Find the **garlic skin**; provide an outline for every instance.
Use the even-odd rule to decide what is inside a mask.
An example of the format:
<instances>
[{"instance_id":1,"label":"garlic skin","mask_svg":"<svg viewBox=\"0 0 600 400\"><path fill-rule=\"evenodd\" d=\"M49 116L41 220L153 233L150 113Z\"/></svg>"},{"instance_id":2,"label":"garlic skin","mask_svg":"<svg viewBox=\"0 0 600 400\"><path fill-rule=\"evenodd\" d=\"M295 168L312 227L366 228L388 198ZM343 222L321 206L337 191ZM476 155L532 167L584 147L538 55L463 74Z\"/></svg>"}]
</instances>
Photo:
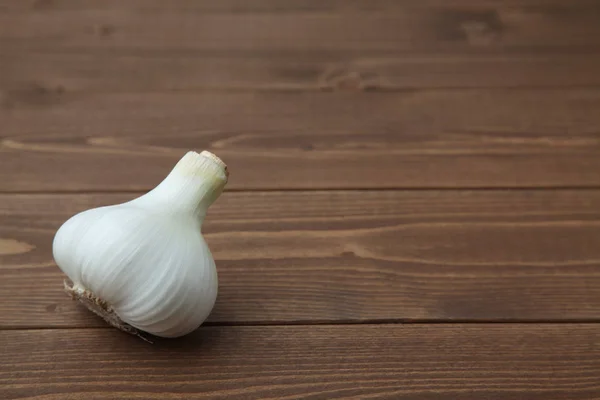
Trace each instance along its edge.
<instances>
[{"instance_id":1,"label":"garlic skin","mask_svg":"<svg viewBox=\"0 0 600 400\"><path fill-rule=\"evenodd\" d=\"M72 294L78 296L87 292L95 303L102 305L100 312L88 307L114 325L120 327L103 314L107 314L138 330L162 337L172 338L185 335L200 327L212 310L218 293L218 278L214 259L201 233L201 227L209 207L220 195L229 179L226 165L214 154L205 151L201 153L188 152L161 183L148 193L125 203L91 209L77 214L68 220L58 229L53 242L53 256L58 266L73 282Z\"/></svg>"}]
</instances>

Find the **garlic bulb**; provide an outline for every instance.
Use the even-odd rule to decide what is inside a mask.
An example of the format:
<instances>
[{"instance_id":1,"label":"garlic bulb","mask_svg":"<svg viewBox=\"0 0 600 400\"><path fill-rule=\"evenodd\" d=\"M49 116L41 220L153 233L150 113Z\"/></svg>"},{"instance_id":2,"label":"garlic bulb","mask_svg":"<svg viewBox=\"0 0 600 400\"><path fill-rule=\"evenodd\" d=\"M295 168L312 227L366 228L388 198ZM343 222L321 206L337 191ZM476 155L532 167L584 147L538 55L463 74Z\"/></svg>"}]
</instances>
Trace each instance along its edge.
<instances>
[{"instance_id":1,"label":"garlic bulb","mask_svg":"<svg viewBox=\"0 0 600 400\"><path fill-rule=\"evenodd\" d=\"M57 264L73 283L72 287L65 287L70 294L115 327L139 335L140 331L163 337L177 337L190 333L201 325L211 312L217 297L218 281L215 263L201 232L201 226L208 208L220 195L228 179L227 167L218 157L205 151L201 153L188 152L161 183L149 192L129 202L87 210L72 217L59 228L53 242L53 255Z\"/></svg>"}]
</instances>

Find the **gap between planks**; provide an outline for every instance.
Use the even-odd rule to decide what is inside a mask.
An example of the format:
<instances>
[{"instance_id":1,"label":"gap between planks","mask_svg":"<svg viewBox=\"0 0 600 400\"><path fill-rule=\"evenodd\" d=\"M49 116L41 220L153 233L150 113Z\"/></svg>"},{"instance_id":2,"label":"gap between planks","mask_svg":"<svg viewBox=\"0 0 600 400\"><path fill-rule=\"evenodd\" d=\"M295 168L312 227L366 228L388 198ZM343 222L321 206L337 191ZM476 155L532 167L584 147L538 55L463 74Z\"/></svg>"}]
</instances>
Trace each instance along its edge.
<instances>
[{"instance_id":1,"label":"gap between planks","mask_svg":"<svg viewBox=\"0 0 600 400\"><path fill-rule=\"evenodd\" d=\"M577 319L567 320L563 319L525 320L512 319L500 320L482 320L466 319L444 320L428 319L410 320L380 319L359 321L351 320L346 321L340 320L328 320L278 321L208 321L204 323L196 330L201 330L206 327L259 327L263 326L270 327L301 326L342 326L346 325L350 326L357 325L365 326L384 325L412 325L416 326L421 325L488 325L490 324L497 325L593 325L600 324L600 319ZM29 326L25 327L19 326L0 326L0 331L25 331L48 330L63 330L116 329L108 325L104 326L45 326L41 325L39 326Z\"/></svg>"},{"instance_id":2,"label":"gap between planks","mask_svg":"<svg viewBox=\"0 0 600 400\"><path fill-rule=\"evenodd\" d=\"M369 188L357 187L321 188L259 188L226 188L224 192L235 193L275 193L298 192L313 192L317 193L334 192L387 192L402 191L425 192L494 192L517 191L593 191L600 190L600 186L594 185L584 186L508 186L442 187L414 187L408 186ZM146 193L155 187L149 187L148 189L142 190L103 189L93 190L48 190L36 191L18 190L14 191L10 190L0 190L0 195L84 195L100 194L123 195L140 195Z\"/></svg>"}]
</instances>

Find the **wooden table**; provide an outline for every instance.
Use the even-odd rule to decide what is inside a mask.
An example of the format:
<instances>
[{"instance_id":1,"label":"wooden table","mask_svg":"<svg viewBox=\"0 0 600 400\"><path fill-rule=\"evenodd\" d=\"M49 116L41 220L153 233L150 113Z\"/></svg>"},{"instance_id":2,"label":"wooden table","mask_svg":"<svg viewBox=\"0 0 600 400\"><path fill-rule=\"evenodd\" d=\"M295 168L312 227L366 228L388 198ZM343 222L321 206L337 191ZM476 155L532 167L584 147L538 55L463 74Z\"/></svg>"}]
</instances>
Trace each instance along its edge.
<instances>
[{"instance_id":1,"label":"wooden table","mask_svg":"<svg viewBox=\"0 0 600 400\"><path fill-rule=\"evenodd\" d=\"M488 399L499 400L600 399L600 3L596 0L177 0L0 0L0 399L96 399ZM205 234L219 268L220 293L210 320L196 332L179 340L162 340L152 345L108 327L62 292L63 275L53 262L50 243L58 226L77 211L132 199L156 185L187 150L212 150L230 166L231 182L206 219Z\"/></svg>"}]
</instances>

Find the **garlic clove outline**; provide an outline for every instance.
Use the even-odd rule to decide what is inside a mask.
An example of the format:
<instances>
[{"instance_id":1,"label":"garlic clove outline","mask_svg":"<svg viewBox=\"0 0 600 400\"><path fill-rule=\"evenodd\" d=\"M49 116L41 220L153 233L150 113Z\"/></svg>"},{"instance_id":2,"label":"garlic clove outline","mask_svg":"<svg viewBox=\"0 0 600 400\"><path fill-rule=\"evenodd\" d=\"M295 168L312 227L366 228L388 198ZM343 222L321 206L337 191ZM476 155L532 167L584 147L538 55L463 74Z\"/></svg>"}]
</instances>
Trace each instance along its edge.
<instances>
[{"instance_id":1,"label":"garlic clove outline","mask_svg":"<svg viewBox=\"0 0 600 400\"><path fill-rule=\"evenodd\" d=\"M219 157L207 151L199 153L191 151L182 157L165 179L149 192L128 202L86 210L71 217L57 230L53 242L53 256L58 266L74 284L66 287L67 292L112 325L127 332L139 335L142 331L156 336L171 338L183 336L197 329L207 318L215 304L218 291L218 277L214 259L200 231L210 205L221 195L229 176L227 167Z\"/></svg>"}]
</instances>

